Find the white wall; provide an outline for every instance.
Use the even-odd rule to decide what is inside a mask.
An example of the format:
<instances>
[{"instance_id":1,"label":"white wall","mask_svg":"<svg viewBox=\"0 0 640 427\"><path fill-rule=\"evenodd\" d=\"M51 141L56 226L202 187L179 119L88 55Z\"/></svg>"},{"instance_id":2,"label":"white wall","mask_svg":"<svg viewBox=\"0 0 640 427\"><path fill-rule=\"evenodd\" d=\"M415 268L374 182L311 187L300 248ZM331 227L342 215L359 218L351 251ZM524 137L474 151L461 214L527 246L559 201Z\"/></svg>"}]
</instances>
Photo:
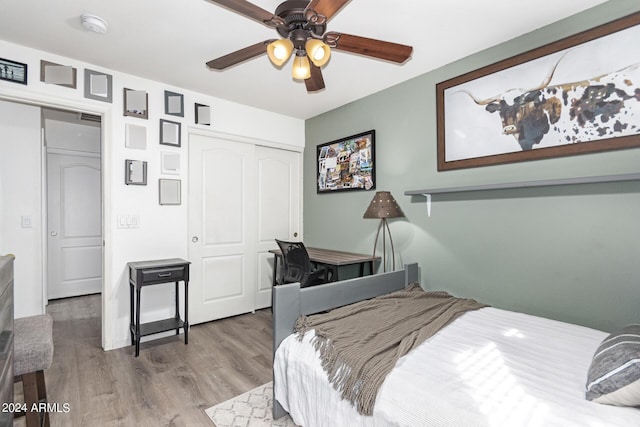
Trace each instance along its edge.
<instances>
[{"instance_id":1,"label":"white wall","mask_svg":"<svg viewBox=\"0 0 640 427\"><path fill-rule=\"evenodd\" d=\"M14 314L16 318L42 312L43 304L43 293L41 284L43 279L42 256L42 196L40 126L40 109L33 106L9 103L0 101L0 254L13 253L16 257L14 268L15 281L14 302L15 300ZM22 228L22 216L31 218L31 228Z\"/></svg>"},{"instance_id":2,"label":"white wall","mask_svg":"<svg viewBox=\"0 0 640 427\"><path fill-rule=\"evenodd\" d=\"M0 41L0 50L4 58L29 64L28 86L0 81L0 99L25 99L35 103L103 114L103 168L105 260L103 307L106 322L103 326L103 345L108 349L129 345L129 290L126 262L158 258L187 257L187 192L188 128L197 128L270 142L279 146L304 147L304 121L238 104L153 81L17 45ZM163 150L181 154L181 175L172 177L182 179L183 202L181 206L158 206L158 181L160 177L160 154ZM83 75L85 67L113 75L113 104L85 99ZM77 89L45 84L39 81L40 59L76 67L78 71ZM171 310L171 297L162 286L144 289L142 322L166 317ZM123 116L123 91L124 87L149 92L149 120ZM124 186L124 164L126 159L148 161L148 186ZM163 146L158 144L160 118L182 122L182 148ZM146 126L147 130L147 150L137 150L125 148L125 127L127 123ZM185 118L164 115L164 89L184 94ZM212 106L212 126L194 125L194 106L195 102ZM116 229L116 218L120 215L139 215L140 227L136 229ZM40 283L30 283L31 293L39 292ZM16 306L26 302L16 299ZM34 258L33 267L41 262Z\"/></svg>"}]
</instances>

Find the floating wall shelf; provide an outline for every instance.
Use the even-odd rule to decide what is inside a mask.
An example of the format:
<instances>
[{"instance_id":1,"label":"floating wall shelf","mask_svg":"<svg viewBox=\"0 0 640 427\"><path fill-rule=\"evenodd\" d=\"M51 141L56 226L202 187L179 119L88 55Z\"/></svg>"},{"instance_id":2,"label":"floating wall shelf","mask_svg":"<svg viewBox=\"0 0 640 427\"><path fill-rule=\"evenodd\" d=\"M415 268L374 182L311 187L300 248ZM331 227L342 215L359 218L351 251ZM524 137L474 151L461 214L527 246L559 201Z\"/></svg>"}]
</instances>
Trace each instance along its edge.
<instances>
[{"instance_id":1,"label":"floating wall shelf","mask_svg":"<svg viewBox=\"0 0 640 427\"><path fill-rule=\"evenodd\" d=\"M640 180L640 173L633 173L631 174L607 175L603 176L583 177L529 181L508 183L496 184L490 184L429 189L405 191L405 195L409 196L414 195L437 194L465 192L483 191L535 187L586 184L614 182Z\"/></svg>"},{"instance_id":2,"label":"floating wall shelf","mask_svg":"<svg viewBox=\"0 0 640 427\"><path fill-rule=\"evenodd\" d=\"M436 194L488 191L492 190L515 189L551 186L586 184L605 183L640 180L640 173L631 173L629 174L607 175L601 176L555 179L528 181L497 184L487 184L467 186L452 187L405 191L406 196L420 195L427 197L427 203L428 215L430 216L431 195Z\"/></svg>"}]
</instances>

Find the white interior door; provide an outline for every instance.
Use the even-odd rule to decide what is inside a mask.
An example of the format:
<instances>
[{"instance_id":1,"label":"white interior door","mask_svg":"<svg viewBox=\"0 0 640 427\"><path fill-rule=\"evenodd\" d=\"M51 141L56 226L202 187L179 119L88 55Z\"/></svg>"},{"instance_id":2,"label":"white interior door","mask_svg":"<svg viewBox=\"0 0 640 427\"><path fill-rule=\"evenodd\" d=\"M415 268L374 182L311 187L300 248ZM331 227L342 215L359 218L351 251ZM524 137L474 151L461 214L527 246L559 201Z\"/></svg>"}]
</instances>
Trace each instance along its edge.
<instances>
[{"instance_id":1,"label":"white interior door","mask_svg":"<svg viewBox=\"0 0 640 427\"><path fill-rule=\"evenodd\" d=\"M62 298L101 292L102 286L101 179L100 156L47 153L47 164L48 260L47 293L48 299Z\"/></svg>"},{"instance_id":2,"label":"white interior door","mask_svg":"<svg viewBox=\"0 0 640 427\"><path fill-rule=\"evenodd\" d=\"M190 235L189 258L192 263L191 268L189 297L190 323L195 324L253 311L257 276L256 254L256 177L254 163L255 145L206 136L190 134L189 139L189 231Z\"/></svg>"},{"instance_id":3,"label":"white interior door","mask_svg":"<svg viewBox=\"0 0 640 427\"><path fill-rule=\"evenodd\" d=\"M301 240L300 229L300 189L301 181L300 170L301 154L297 152L259 146L256 149L256 167L258 183L258 233L257 242L258 278L255 308L258 309L271 306L271 295L273 276L273 255L267 251L278 247L274 239L291 240Z\"/></svg>"}]
</instances>

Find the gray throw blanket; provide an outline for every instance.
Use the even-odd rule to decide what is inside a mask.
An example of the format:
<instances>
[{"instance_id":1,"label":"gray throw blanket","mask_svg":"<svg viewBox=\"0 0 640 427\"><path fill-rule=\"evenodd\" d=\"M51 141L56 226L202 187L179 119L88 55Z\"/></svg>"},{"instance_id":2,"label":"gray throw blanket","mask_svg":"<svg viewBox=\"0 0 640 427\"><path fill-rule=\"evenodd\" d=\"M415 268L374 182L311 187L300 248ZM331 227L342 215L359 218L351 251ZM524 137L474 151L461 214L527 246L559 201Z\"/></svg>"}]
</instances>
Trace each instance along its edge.
<instances>
[{"instance_id":1,"label":"gray throw blanket","mask_svg":"<svg viewBox=\"0 0 640 427\"><path fill-rule=\"evenodd\" d=\"M357 409L360 414L371 415L378 391L387 374L392 370L399 358L403 356L467 311L487 307L473 300L456 298L445 292L426 292L417 284L411 284L406 289L335 309L329 312L310 316L302 316L297 320L296 329L300 338L308 330L315 329L315 337L312 341L320 354L323 368L327 373L330 382L343 398L349 400Z\"/></svg>"}]
</instances>

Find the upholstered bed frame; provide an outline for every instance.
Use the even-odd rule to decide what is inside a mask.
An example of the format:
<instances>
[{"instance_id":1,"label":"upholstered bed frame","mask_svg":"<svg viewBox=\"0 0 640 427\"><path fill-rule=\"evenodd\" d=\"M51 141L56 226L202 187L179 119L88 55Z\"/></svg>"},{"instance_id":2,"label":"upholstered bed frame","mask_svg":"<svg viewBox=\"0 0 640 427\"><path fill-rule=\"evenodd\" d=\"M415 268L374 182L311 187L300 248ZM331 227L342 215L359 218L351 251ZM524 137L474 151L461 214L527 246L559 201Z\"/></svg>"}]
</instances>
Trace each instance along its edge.
<instances>
[{"instance_id":1,"label":"upholstered bed frame","mask_svg":"<svg viewBox=\"0 0 640 427\"><path fill-rule=\"evenodd\" d=\"M293 332L296 321L300 315L308 315L328 310L402 289L412 282L418 281L419 275L418 264L405 265L403 270L373 275L311 287L301 288L299 283L281 285L273 287L273 351L274 355L281 342ZM276 400L274 395L273 404L273 415L274 419L280 418L287 413Z\"/></svg>"}]
</instances>

